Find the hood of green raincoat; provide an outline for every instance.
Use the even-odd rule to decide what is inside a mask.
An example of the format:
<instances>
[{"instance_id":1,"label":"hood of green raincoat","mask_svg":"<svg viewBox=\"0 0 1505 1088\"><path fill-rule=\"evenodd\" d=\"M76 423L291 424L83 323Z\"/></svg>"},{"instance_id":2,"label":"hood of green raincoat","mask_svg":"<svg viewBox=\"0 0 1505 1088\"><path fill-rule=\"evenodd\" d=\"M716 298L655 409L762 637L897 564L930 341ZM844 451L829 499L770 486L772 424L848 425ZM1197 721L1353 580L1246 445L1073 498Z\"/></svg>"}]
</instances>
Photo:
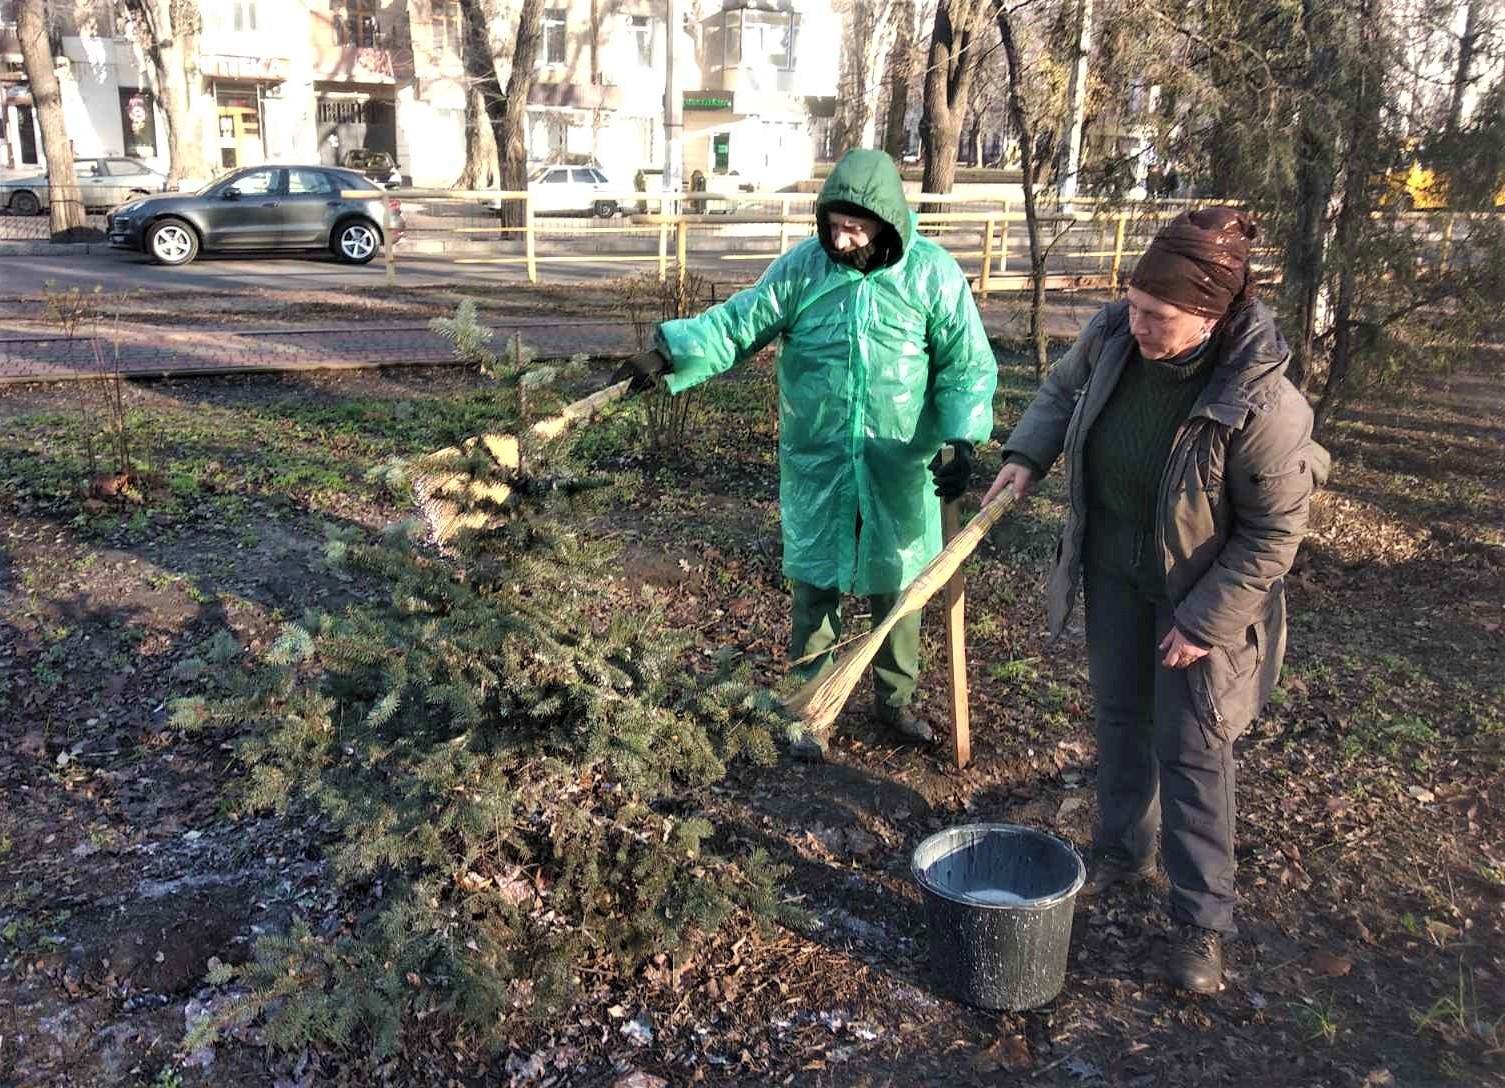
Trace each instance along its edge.
<instances>
[{"instance_id":1,"label":"hood of green raincoat","mask_svg":"<svg viewBox=\"0 0 1505 1088\"><path fill-rule=\"evenodd\" d=\"M825 205L836 202L850 203L868 210L894 230L904 252L909 249L913 234L913 222L904 193L901 175L892 158L882 150L858 149L849 152L839 161L826 181L817 200L817 216Z\"/></svg>"}]
</instances>

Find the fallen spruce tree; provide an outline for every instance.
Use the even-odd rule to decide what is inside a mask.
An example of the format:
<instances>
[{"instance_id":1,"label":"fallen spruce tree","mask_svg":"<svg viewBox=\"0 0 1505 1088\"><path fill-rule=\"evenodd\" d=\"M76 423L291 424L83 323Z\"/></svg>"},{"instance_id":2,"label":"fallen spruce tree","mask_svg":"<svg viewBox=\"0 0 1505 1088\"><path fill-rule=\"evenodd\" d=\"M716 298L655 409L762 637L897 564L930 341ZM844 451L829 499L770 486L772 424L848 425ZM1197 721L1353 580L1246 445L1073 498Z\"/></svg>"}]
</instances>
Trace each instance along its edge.
<instances>
[{"instance_id":1,"label":"fallen spruce tree","mask_svg":"<svg viewBox=\"0 0 1505 1088\"><path fill-rule=\"evenodd\" d=\"M688 640L667 631L646 599L636 611L602 605L612 554L577 531L580 497L572 486L511 487L508 508L438 551L424 542L417 522L396 526L381 541L333 540L330 558L374 577L389 590L385 604L315 616L286 628L255 669L235 678L227 698L180 700L173 717L183 729L235 726L245 777L238 808L316 817L330 833L326 852L341 893L341 911L321 928L308 921L258 943L248 963L216 968L210 978L243 994L189 1041L201 1045L226 1026L265 1016L269 1042L282 1049L360 1042L379 1057L395 1051L412 1023L447 1016L457 1046L501 1047L520 1017L556 1014L576 997L582 971L629 971L652 956L677 950L737 917L770 918L778 908L774 870L761 853L730 860L706 850L711 824L696 814L696 792L723 777L730 759L771 760L781 719L773 698L730 669L699 677L683 664ZM484 483L505 473L478 450L469 470Z\"/></svg>"}]
</instances>

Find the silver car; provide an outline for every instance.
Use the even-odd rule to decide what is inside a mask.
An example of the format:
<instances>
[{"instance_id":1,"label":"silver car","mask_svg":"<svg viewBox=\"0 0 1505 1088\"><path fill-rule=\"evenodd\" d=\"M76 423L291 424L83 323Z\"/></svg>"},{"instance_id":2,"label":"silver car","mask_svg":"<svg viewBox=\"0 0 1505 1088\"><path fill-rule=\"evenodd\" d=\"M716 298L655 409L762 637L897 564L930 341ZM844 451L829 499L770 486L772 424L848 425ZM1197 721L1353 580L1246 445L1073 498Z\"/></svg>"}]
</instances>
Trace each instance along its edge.
<instances>
[{"instance_id":1,"label":"silver car","mask_svg":"<svg viewBox=\"0 0 1505 1088\"><path fill-rule=\"evenodd\" d=\"M75 172L83 200L88 209L108 210L127 200L166 191L166 176L136 159L121 157L75 159ZM14 215L35 215L47 210L49 187L46 173L0 180L0 205Z\"/></svg>"}]
</instances>

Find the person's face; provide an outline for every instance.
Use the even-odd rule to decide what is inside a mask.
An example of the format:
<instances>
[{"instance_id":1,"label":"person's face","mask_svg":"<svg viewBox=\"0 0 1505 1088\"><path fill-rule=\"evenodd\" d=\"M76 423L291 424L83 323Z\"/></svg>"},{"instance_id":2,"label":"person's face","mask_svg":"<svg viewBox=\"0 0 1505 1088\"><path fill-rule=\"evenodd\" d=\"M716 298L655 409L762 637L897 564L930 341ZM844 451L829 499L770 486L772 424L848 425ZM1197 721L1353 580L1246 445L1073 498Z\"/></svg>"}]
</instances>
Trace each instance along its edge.
<instances>
[{"instance_id":1,"label":"person's face","mask_svg":"<svg viewBox=\"0 0 1505 1088\"><path fill-rule=\"evenodd\" d=\"M1155 360L1172 358L1194 347L1206 339L1217 320L1191 313L1130 286L1127 292L1129 307L1130 330L1144 358Z\"/></svg>"},{"instance_id":2,"label":"person's face","mask_svg":"<svg viewBox=\"0 0 1505 1088\"><path fill-rule=\"evenodd\" d=\"M840 253L861 248L876 240L881 229L881 224L877 219L834 213L827 213L827 221L833 248Z\"/></svg>"}]
</instances>

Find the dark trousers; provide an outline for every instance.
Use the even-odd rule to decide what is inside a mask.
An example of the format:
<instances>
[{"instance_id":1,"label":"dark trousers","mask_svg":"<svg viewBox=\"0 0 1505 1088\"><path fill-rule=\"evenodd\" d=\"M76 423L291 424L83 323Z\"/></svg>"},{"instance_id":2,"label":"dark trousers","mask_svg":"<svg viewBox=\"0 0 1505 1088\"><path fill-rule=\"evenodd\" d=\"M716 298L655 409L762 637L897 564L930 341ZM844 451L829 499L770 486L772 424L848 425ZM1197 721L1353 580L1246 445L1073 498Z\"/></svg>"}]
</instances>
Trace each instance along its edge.
<instances>
[{"instance_id":1,"label":"dark trousers","mask_svg":"<svg viewBox=\"0 0 1505 1088\"><path fill-rule=\"evenodd\" d=\"M832 657L827 651L840 640L842 629L840 608L841 594L836 588L819 587L792 580L792 625L789 651L791 662L812 654L820 655L796 668L799 674L808 679L817 675L830 664ZM918 682L921 615L917 612L900 619L883 643L873 661L875 705L880 714L906 707L913 697ZM876 594L868 598L874 623L882 622L900 594Z\"/></svg>"},{"instance_id":2,"label":"dark trousers","mask_svg":"<svg viewBox=\"0 0 1505 1088\"><path fill-rule=\"evenodd\" d=\"M1084 572L1089 673L1096 706L1099 823L1094 845L1124 849L1137 863L1153 857L1157 829L1161 831L1163 859L1171 885L1169 912L1174 919L1232 936L1235 932L1234 769L1231 743L1212 747L1197 720L1185 670L1165 668L1158 647L1173 623L1169 602L1146 592L1139 580L1089 564Z\"/></svg>"}]
</instances>

